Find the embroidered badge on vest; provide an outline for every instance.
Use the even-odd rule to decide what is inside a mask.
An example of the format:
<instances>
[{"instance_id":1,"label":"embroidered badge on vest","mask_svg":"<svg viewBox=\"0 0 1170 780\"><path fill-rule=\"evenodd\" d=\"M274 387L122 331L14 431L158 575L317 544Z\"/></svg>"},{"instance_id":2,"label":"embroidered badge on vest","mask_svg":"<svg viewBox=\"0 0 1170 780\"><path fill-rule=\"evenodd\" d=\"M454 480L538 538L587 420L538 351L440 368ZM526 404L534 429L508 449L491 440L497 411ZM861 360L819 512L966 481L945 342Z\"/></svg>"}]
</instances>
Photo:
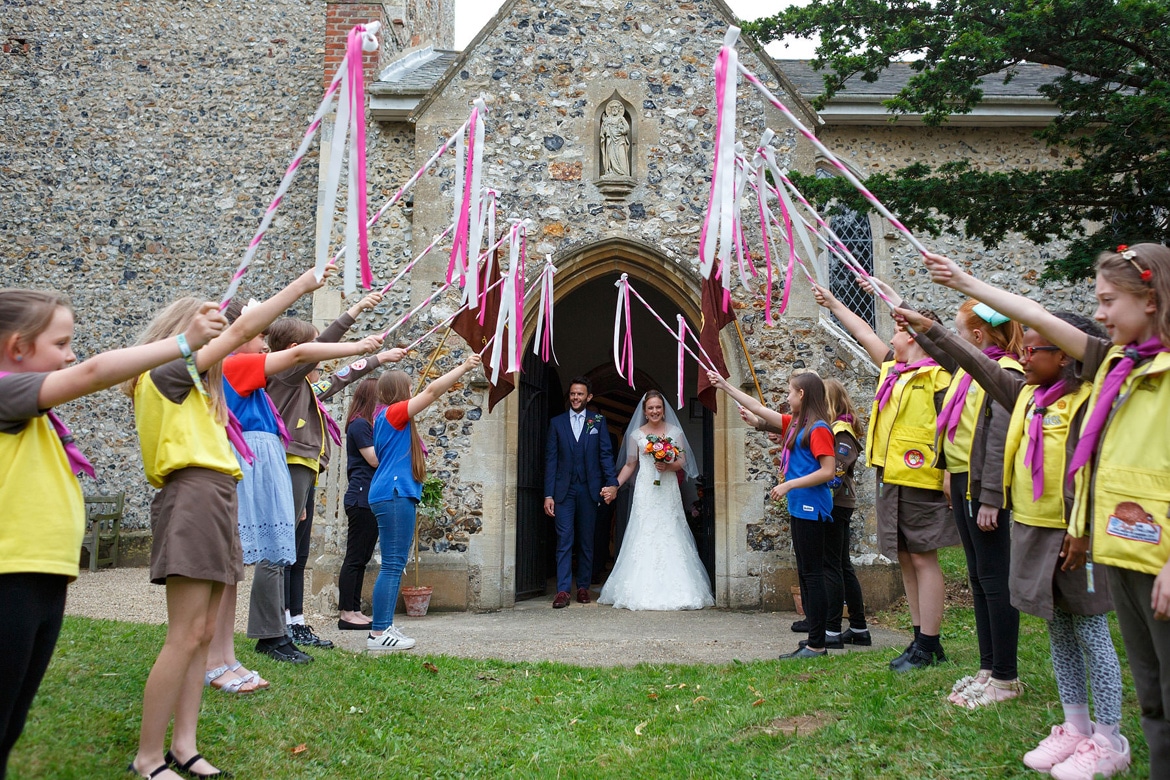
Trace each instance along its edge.
<instances>
[{"instance_id":1,"label":"embroidered badge on vest","mask_svg":"<svg viewBox=\"0 0 1170 780\"><path fill-rule=\"evenodd\" d=\"M904 461L906 466L912 469L919 469L925 464L926 460L924 455L920 450L912 449L906 452L904 456Z\"/></svg>"},{"instance_id":2,"label":"embroidered badge on vest","mask_svg":"<svg viewBox=\"0 0 1170 780\"><path fill-rule=\"evenodd\" d=\"M1137 503L1128 501L1119 504L1108 518L1106 531L1109 535L1132 541L1157 545L1161 542L1161 528L1154 520L1153 516Z\"/></svg>"}]
</instances>

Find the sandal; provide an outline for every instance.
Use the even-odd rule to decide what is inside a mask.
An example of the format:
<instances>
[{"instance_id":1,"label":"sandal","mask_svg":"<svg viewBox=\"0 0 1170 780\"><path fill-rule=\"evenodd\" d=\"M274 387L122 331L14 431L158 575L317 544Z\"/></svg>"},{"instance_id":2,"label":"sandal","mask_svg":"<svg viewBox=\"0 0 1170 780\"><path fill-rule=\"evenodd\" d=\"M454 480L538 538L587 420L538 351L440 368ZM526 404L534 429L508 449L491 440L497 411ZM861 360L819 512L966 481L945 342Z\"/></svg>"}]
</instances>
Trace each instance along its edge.
<instances>
[{"instance_id":1,"label":"sandal","mask_svg":"<svg viewBox=\"0 0 1170 780\"><path fill-rule=\"evenodd\" d=\"M159 766L147 774L143 774L135 768L133 761L128 766L126 772L128 774L132 774L138 777L148 780L156 777L169 768L169 764L165 763Z\"/></svg>"},{"instance_id":2,"label":"sandal","mask_svg":"<svg viewBox=\"0 0 1170 780\"><path fill-rule=\"evenodd\" d=\"M963 696L963 692L972 685L978 685L985 686L991 678L991 670L984 669L980 669L975 676L965 676L956 681L952 687L952 691L946 699L957 706L964 706L966 702Z\"/></svg>"},{"instance_id":3,"label":"sandal","mask_svg":"<svg viewBox=\"0 0 1170 780\"><path fill-rule=\"evenodd\" d=\"M217 683L216 681L233 670L227 664L208 671L205 675L205 686L227 693L241 695L247 695L255 692L258 688L249 678L237 676L226 682ZM248 688L249 684L253 687Z\"/></svg>"},{"instance_id":4,"label":"sandal","mask_svg":"<svg viewBox=\"0 0 1170 780\"><path fill-rule=\"evenodd\" d=\"M973 683L962 692L963 705L970 710L1015 698L1023 691L1023 685L1019 680L1003 681L991 678L987 684Z\"/></svg>"},{"instance_id":5,"label":"sandal","mask_svg":"<svg viewBox=\"0 0 1170 780\"><path fill-rule=\"evenodd\" d=\"M197 753L185 763L180 764L177 758L171 751L167 751L166 755L167 765L173 770L187 777L194 778L218 778L221 780L227 780L233 777L232 773L224 770L217 770L216 772L207 774L196 772L190 768L201 760L204 760L201 754Z\"/></svg>"},{"instance_id":6,"label":"sandal","mask_svg":"<svg viewBox=\"0 0 1170 780\"><path fill-rule=\"evenodd\" d=\"M237 661L233 666L229 667L228 671L236 672L238 675L242 674L242 678L246 683L255 683L257 690L262 690L270 687L270 682L262 678L256 670L248 670L243 667L242 663Z\"/></svg>"}]
</instances>

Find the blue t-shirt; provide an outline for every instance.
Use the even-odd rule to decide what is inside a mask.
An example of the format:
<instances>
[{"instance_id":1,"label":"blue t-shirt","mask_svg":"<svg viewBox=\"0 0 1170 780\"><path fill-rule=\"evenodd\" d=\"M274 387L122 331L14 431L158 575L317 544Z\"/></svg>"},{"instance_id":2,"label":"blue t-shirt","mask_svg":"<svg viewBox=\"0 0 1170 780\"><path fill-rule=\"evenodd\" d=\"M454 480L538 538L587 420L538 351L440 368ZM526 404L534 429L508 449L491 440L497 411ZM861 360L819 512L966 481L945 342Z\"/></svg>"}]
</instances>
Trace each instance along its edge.
<instances>
[{"instance_id":1,"label":"blue t-shirt","mask_svg":"<svg viewBox=\"0 0 1170 780\"><path fill-rule=\"evenodd\" d=\"M832 521L833 497L829 482L811 487L793 489L786 495L790 517L812 520ZM795 479L816 472L821 466L810 446L811 430L822 428L828 430L831 437L831 430L827 424L818 420L812 426L799 432L795 446L790 454L786 479Z\"/></svg>"},{"instance_id":2,"label":"blue t-shirt","mask_svg":"<svg viewBox=\"0 0 1170 780\"><path fill-rule=\"evenodd\" d=\"M421 498L422 484L414 478L411 457L411 431L410 420L407 414L408 401L399 401L375 417L374 428L374 444L379 463L372 480L368 498L370 504L390 500L399 496L412 499L417 503Z\"/></svg>"},{"instance_id":3,"label":"blue t-shirt","mask_svg":"<svg viewBox=\"0 0 1170 780\"><path fill-rule=\"evenodd\" d=\"M347 471L348 485L344 500L344 505L368 508L368 493L375 468L369 464L360 451L362 448L374 447L373 427L369 421L360 417L353 420L347 427Z\"/></svg>"}]
</instances>

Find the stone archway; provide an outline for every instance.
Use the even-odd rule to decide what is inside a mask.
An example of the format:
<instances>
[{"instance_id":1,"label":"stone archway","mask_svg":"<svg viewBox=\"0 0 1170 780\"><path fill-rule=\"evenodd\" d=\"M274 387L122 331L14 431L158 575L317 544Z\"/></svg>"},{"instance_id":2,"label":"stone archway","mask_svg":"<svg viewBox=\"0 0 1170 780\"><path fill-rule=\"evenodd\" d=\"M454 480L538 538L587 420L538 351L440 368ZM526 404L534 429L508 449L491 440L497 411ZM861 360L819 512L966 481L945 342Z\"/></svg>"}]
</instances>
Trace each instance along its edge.
<instances>
[{"instance_id":1,"label":"stone archway","mask_svg":"<svg viewBox=\"0 0 1170 780\"><path fill-rule=\"evenodd\" d=\"M639 292L677 310L697 329L699 321L700 278L696 273L666 257L653 246L636 240L615 237L587 244L565 247L552 258L558 270L556 281L556 302L563 302L583 293L595 297L606 294L605 319L595 325L605 341L612 340L613 302L617 294L608 284L622 273L629 274L633 285ZM532 432L526 430L524 414L532 412L519 392L504 401L505 462L509 471L504 477L504 500L500 501L505 529L499 550L504 568L500 581L501 591L511 585L513 596L522 586L517 580L517 535L528 532L517 525L517 515L524 512L521 502L529 500L531 476L520 473L523 462L531 462L531 456L520 452L523 447L531 447ZM708 498L710 523L707 533L709 563L718 605L728 604L725 577L728 565L725 540L728 514L720 485L725 483L724 450L726 415L713 418L700 412L697 424L704 432L700 439L706 441L705 455L709 464L706 494L717 496L716 501ZM524 343L529 345L534 333L537 301L530 301ZM576 325L557 318L557 331ZM688 377L687 394L694 395L693 377ZM685 407L679 416L689 415L690 409ZM562 376L554 384L567 381L569 376Z\"/></svg>"}]
</instances>

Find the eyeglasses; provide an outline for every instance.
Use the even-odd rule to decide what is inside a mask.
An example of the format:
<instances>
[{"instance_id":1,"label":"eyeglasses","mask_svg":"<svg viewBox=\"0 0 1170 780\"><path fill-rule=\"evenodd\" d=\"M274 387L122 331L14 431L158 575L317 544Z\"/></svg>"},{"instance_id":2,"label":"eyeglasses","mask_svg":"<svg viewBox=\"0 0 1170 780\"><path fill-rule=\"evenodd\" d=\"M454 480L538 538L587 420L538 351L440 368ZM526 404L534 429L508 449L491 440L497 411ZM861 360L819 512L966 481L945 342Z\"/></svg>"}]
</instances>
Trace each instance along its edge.
<instances>
[{"instance_id":1,"label":"eyeglasses","mask_svg":"<svg viewBox=\"0 0 1170 780\"><path fill-rule=\"evenodd\" d=\"M1027 346L1023 347L1023 356L1027 359L1032 359L1037 352L1056 352L1061 351L1060 347L1053 345L1047 346Z\"/></svg>"}]
</instances>

